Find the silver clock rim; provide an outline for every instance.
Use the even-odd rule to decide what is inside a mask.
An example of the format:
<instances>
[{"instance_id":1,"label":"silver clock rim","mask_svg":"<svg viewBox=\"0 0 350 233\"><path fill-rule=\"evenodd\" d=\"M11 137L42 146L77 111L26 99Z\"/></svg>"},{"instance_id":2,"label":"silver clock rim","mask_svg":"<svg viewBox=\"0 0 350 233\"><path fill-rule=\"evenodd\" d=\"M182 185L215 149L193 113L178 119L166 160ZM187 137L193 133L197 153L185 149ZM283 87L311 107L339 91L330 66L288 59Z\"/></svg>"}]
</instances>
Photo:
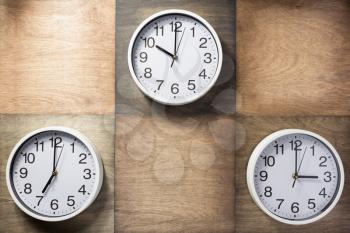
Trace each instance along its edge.
<instances>
[{"instance_id":1,"label":"silver clock rim","mask_svg":"<svg viewBox=\"0 0 350 233\"><path fill-rule=\"evenodd\" d=\"M340 157L338 153L331 143L323 137L318 134L314 133L310 131L299 129L284 129L275 132L267 136L262 140L259 143L255 148L250 157L248 163L246 176L249 193L256 204L264 213L276 220L283 223L294 225L302 225L311 223L319 220L326 216L329 212L333 210L340 198L343 190L344 184L344 171L343 164ZM324 143L332 152L338 163L340 180L339 183L338 191L331 204L321 213L313 217L307 219L299 220L289 220L278 216L270 212L261 201L255 189L254 182L254 173L255 165L260 154L263 149L277 138L286 135L295 133L308 135L314 137Z\"/></svg>"},{"instance_id":2,"label":"silver clock rim","mask_svg":"<svg viewBox=\"0 0 350 233\"><path fill-rule=\"evenodd\" d=\"M215 84L221 72L223 60L223 56L222 47L220 40L216 32L212 26L203 18L195 13L186 10L176 9L167 9L169 10L164 10L154 14L145 19L137 28L134 32L130 40L128 51L128 65L130 73L134 81L143 94L158 103L171 106L179 106L188 104L194 102L199 99L206 95L212 88ZM218 49L219 62L218 65L217 70L214 76L212 82L208 86L206 90L195 98L187 100L177 103L171 103L159 100L149 94L147 90L143 87L136 76L133 68L132 59L132 53L135 40L138 35L142 29L146 26L153 20L160 17L166 15L170 14L183 14L198 20L210 31L214 38L216 42Z\"/></svg>"},{"instance_id":3,"label":"silver clock rim","mask_svg":"<svg viewBox=\"0 0 350 233\"><path fill-rule=\"evenodd\" d=\"M104 170L103 169L103 163L101 158L95 147L87 137L79 131L74 129L62 126L50 126L48 127L40 128L31 132L27 134L19 140L12 150L8 159L6 169L6 182L8 190L13 200L17 206L24 212L30 216L34 218L42 221L53 222L63 221L74 217L81 213L89 207L95 200L99 194L103 183ZM91 195L85 203L77 210L69 214L63 216L55 217L48 216L42 215L30 210L30 208L23 204L17 195L15 190L13 190L11 179L11 173L10 175L13 160L15 157L18 150L22 145L24 143L33 136L48 131L57 131L67 133L72 135L76 137L84 143L91 153L97 166L96 177L96 181L97 181L94 185L93 195Z\"/></svg>"}]
</instances>

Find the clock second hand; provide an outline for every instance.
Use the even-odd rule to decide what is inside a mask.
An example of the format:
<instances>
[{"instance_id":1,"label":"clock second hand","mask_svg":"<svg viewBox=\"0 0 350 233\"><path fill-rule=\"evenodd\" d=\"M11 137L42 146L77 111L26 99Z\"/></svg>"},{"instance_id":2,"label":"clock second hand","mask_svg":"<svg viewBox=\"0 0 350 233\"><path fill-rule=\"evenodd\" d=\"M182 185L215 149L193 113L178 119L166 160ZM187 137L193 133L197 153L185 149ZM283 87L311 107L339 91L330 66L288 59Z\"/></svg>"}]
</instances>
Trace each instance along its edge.
<instances>
[{"instance_id":1,"label":"clock second hand","mask_svg":"<svg viewBox=\"0 0 350 233\"><path fill-rule=\"evenodd\" d=\"M305 154L307 149L307 148L306 146L303 154L302 159L297 170L296 171L296 172L293 177L294 179L293 183L292 188L294 188L296 180L299 178L301 178L298 174L299 172L304 159Z\"/></svg>"},{"instance_id":2,"label":"clock second hand","mask_svg":"<svg viewBox=\"0 0 350 233\"><path fill-rule=\"evenodd\" d=\"M42 191L42 193L46 193L45 192L51 183L54 177L58 174L57 170L57 166L59 161L61 157L62 152L64 147L64 145L63 145L57 161L54 165L54 169L48 181L44 187ZM53 149L56 150L56 147Z\"/></svg>"},{"instance_id":3,"label":"clock second hand","mask_svg":"<svg viewBox=\"0 0 350 233\"><path fill-rule=\"evenodd\" d=\"M171 67L173 66L175 59L176 61L178 57L177 53L178 53L179 46L180 47L182 41L186 28L184 28L183 32L180 39L179 44L178 44L176 49L175 52L174 57L172 62Z\"/></svg>"}]
</instances>

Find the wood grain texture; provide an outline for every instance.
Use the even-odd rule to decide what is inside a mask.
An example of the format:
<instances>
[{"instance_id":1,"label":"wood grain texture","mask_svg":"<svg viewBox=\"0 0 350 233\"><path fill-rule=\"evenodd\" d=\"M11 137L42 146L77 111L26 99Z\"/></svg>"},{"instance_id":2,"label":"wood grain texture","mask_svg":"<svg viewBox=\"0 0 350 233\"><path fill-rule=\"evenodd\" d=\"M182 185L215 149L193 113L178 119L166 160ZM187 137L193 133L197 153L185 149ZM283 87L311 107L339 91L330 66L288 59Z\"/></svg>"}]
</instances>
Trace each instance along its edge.
<instances>
[{"instance_id":1,"label":"wood grain texture","mask_svg":"<svg viewBox=\"0 0 350 233\"><path fill-rule=\"evenodd\" d=\"M236 124L236 148L238 149L235 155L235 189L236 193L235 206L235 214L236 232L241 233L253 233L258 232L265 233L285 232L294 233L311 233L315 232L332 233L346 233L350 231L350 156L350 147L349 143L350 133L350 117L292 117L288 118L270 117L238 117L235 122ZM318 222L302 226L294 226L280 223L274 220L261 211L258 206L254 203L249 193L246 182L246 169L250 155L258 143L266 136L275 131L286 128L299 128L309 130L319 134L323 136L332 143L340 155L344 166L345 176L345 181L343 193L337 206L328 215ZM239 149L237 145L240 145Z\"/></svg>"},{"instance_id":2,"label":"wood grain texture","mask_svg":"<svg viewBox=\"0 0 350 233\"><path fill-rule=\"evenodd\" d=\"M216 84L212 90L202 98L191 104L182 107L183 110L193 114L213 112L231 114L235 112L235 66L234 62L235 56L235 6L234 1L230 0L211 1L209 0L198 1L194 0L158 0L154 1L130 0L117 0L116 49L116 68L117 74L116 86L117 112L124 112L128 110L123 105L131 106L136 109L147 115L151 114L149 110L152 102L141 93L131 77L127 62L127 52L130 40L138 25L149 16L162 10L178 8L191 11L200 15L206 19L215 29L220 39L223 49L223 68Z\"/></svg>"},{"instance_id":3,"label":"wood grain texture","mask_svg":"<svg viewBox=\"0 0 350 233\"><path fill-rule=\"evenodd\" d=\"M71 116L66 116L38 115L34 116L22 115L0 115L0 224L0 232L13 233L19 233L23 232L34 233L55 233L68 232L95 233L97 232L110 233L114 232L114 122L114 115L96 116L89 115ZM53 125L60 125L74 128L82 132L94 143L102 158L104 166L104 182L100 193L94 204L81 214L67 221L55 223L49 223L35 220L22 212L15 204L11 198L6 186L5 174L8 157L14 145L27 133L35 129Z\"/></svg>"},{"instance_id":4,"label":"wood grain texture","mask_svg":"<svg viewBox=\"0 0 350 233\"><path fill-rule=\"evenodd\" d=\"M238 0L237 5L237 64L238 70L237 77L237 111L242 114L249 115L260 115L301 116L316 115L345 116L350 114L350 81L349 77L350 69L350 5L348 0L281 0L265 0L261 1L249 0Z\"/></svg>"},{"instance_id":5,"label":"wood grain texture","mask_svg":"<svg viewBox=\"0 0 350 233\"><path fill-rule=\"evenodd\" d=\"M62 1L58 0L43 1L31 0L24 1L16 0L0 0L0 113L49 114L73 114L77 113L84 114L109 114L114 113L115 82L115 1L81 0Z\"/></svg>"},{"instance_id":6,"label":"wood grain texture","mask_svg":"<svg viewBox=\"0 0 350 233\"><path fill-rule=\"evenodd\" d=\"M235 111L235 67L234 63L235 51L235 11L234 1L161 0L152 1L132 0L127 1L117 0L117 23L116 68L117 72L116 89L116 151L115 218L115 232L234 232L234 132L233 115ZM192 104L180 107L171 107L159 105L146 97L139 91L130 74L127 63L127 50L131 36L136 28L146 18L160 10L179 8L192 11L206 18L218 33L224 49L223 70L215 87L204 97Z\"/></svg>"}]
</instances>

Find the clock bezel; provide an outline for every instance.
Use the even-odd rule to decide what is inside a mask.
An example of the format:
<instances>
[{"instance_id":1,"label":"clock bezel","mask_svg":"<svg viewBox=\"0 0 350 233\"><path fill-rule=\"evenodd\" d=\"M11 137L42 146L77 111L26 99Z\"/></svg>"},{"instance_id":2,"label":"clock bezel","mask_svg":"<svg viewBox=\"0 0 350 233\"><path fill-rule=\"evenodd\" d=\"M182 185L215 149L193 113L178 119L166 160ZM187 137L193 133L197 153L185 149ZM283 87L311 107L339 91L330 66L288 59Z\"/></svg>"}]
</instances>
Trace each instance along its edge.
<instances>
[{"instance_id":1,"label":"clock bezel","mask_svg":"<svg viewBox=\"0 0 350 233\"><path fill-rule=\"evenodd\" d=\"M9 157L6 168L6 182L8 190L13 200L17 206L24 212L28 215L34 218L42 221L51 222L57 222L67 220L72 218L78 215L88 208L95 200L99 194L103 183L104 170L103 169L103 163L101 158L95 147L89 139L85 135L78 131L74 129L66 127L60 126L49 126L51 127L46 127L35 130L27 134L19 140L12 150ZM25 143L34 136L41 133L47 132L50 131L54 131L66 133L72 135L78 139L87 147L91 154L93 158L96 165L96 181L93 190L91 194L87 200L80 208L73 212L69 214L62 216L54 217L56 216L46 216L36 212L26 205L23 202L13 189L13 183L11 179L11 171L13 162L17 155L16 154L21 147Z\"/></svg>"},{"instance_id":2,"label":"clock bezel","mask_svg":"<svg viewBox=\"0 0 350 233\"><path fill-rule=\"evenodd\" d=\"M340 198L343 190L344 184L344 170L343 166L342 161L338 153L331 143L323 137L318 134L314 133L310 131L299 129L284 129L275 132L267 136L256 146L249 159L246 176L248 188L250 194L253 200L258 207L266 214L272 218L278 221L286 224L295 225L302 225L312 223L321 219L333 210ZM301 220L291 220L283 218L274 214L267 209L260 199L256 191L254 183L254 172L257 161L262 151L272 142L279 138L291 134L302 134L311 136L315 138L324 144L332 153L337 163L339 171L339 183L338 190L331 204L324 211L313 217Z\"/></svg>"},{"instance_id":3,"label":"clock bezel","mask_svg":"<svg viewBox=\"0 0 350 233\"><path fill-rule=\"evenodd\" d=\"M188 104L196 101L206 95L210 91L217 81L217 80L220 75L222 67L223 60L223 56L222 47L219 37L216 32L214 28L203 18L195 13L186 10L176 9L167 9L169 10L164 10L154 14L145 19L137 28L134 32L130 40L128 50L128 65L130 73L134 81L143 94L158 103L171 106L179 106ZM157 99L157 97L152 95L139 81L135 73L133 66L133 62L132 58L133 58L132 52L133 52L134 45L139 34L143 29L145 27L154 20L160 17L167 15L171 15L172 14L181 14L195 19L202 23L211 33L216 43L218 52L218 62L217 69L215 74L212 78L212 80L205 90L195 98L187 99L181 102L175 103L168 102Z\"/></svg>"}]
</instances>

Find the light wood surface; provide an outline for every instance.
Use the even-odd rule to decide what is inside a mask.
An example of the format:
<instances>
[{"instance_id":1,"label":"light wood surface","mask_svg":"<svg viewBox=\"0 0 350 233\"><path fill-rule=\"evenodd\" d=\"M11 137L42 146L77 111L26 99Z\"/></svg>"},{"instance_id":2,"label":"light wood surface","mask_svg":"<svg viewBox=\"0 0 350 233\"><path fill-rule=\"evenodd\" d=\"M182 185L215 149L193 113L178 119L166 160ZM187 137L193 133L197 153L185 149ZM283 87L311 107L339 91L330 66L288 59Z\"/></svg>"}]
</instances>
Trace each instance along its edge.
<instances>
[{"instance_id":1,"label":"light wood surface","mask_svg":"<svg viewBox=\"0 0 350 233\"><path fill-rule=\"evenodd\" d=\"M115 0L106 1L90 0L57 1L15 0L11 1L5 0L0 0L0 113L47 114L85 114L109 114L114 113L115 57Z\"/></svg>"},{"instance_id":2,"label":"light wood surface","mask_svg":"<svg viewBox=\"0 0 350 233\"><path fill-rule=\"evenodd\" d=\"M237 112L252 116L256 115L307 116L311 115L334 116L345 116L350 114L350 81L349 77L350 67L350 5L348 0L264 0L260 1L250 0L239 0L237 6Z\"/></svg>"},{"instance_id":3,"label":"light wood surface","mask_svg":"<svg viewBox=\"0 0 350 233\"><path fill-rule=\"evenodd\" d=\"M235 214L236 232L245 233L252 233L256 232L267 233L283 232L296 233L311 233L315 232L332 233L346 233L350 231L350 179L349 175L350 163L350 147L349 143L350 133L350 117L301 117L297 118L293 117L288 118L268 117L238 117L235 122L236 124L236 146L241 145L235 154L235 189L236 193L235 206ZM294 226L280 223L269 217L261 211L253 201L249 193L246 182L246 169L249 158L256 145L266 136L275 131L286 128L299 128L312 131L321 135L331 142L338 152L343 162L345 173L345 181L343 193L337 206L328 215L318 222L302 226Z\"/></svg>"},{"instance_id":4,"label":"light wood surface","mask_svg":"<svg viewBox=\"0 0 350 233\"><path fill-rule=\"evenodd\" d=\"M13 233L25 232L29 233L68 232L95 233L97 232L110 233L114 232L114 115L96 116L89 115L71 116L64 115L60 116L44 115L29 116L23 115L0 115L0 208L0 232ZM76 217L64 222L52 223L47 223L35 220L25 214L16 206L11 198L6 186L5 176L6 165L8 157L15 144L26 134L35 129L54 125L58 125L70 127L80 131L84 134L94 143L102 158L104 166L104 182L100 193L94 204L81 214Z\"/></svg>"},{"instance_id":5,"label":"light wood surface","mask_svg":"<svg viewBox=\"0 0 350 233\"><path fill-rule=\"evenodd\" d=\"M203 1L187 0L173 1L169 0L147 1L137 0L125 1L117 0L117 52L116 109L116 169L115 200L116 204L115 232L234 232L234 213L234 132L233 115L235 111L234 78L234 31L235 19L234 14L235 6L233 1ZM179 107L167 107L159 105L142 95L132 79L127 64L127 50L131 36L139 24L150 15L162 10L179 8L192 11L206 18L218 33L224 48L223 71L216 86L203 98L190 105Z\"/></svg>"}]
</instances>

